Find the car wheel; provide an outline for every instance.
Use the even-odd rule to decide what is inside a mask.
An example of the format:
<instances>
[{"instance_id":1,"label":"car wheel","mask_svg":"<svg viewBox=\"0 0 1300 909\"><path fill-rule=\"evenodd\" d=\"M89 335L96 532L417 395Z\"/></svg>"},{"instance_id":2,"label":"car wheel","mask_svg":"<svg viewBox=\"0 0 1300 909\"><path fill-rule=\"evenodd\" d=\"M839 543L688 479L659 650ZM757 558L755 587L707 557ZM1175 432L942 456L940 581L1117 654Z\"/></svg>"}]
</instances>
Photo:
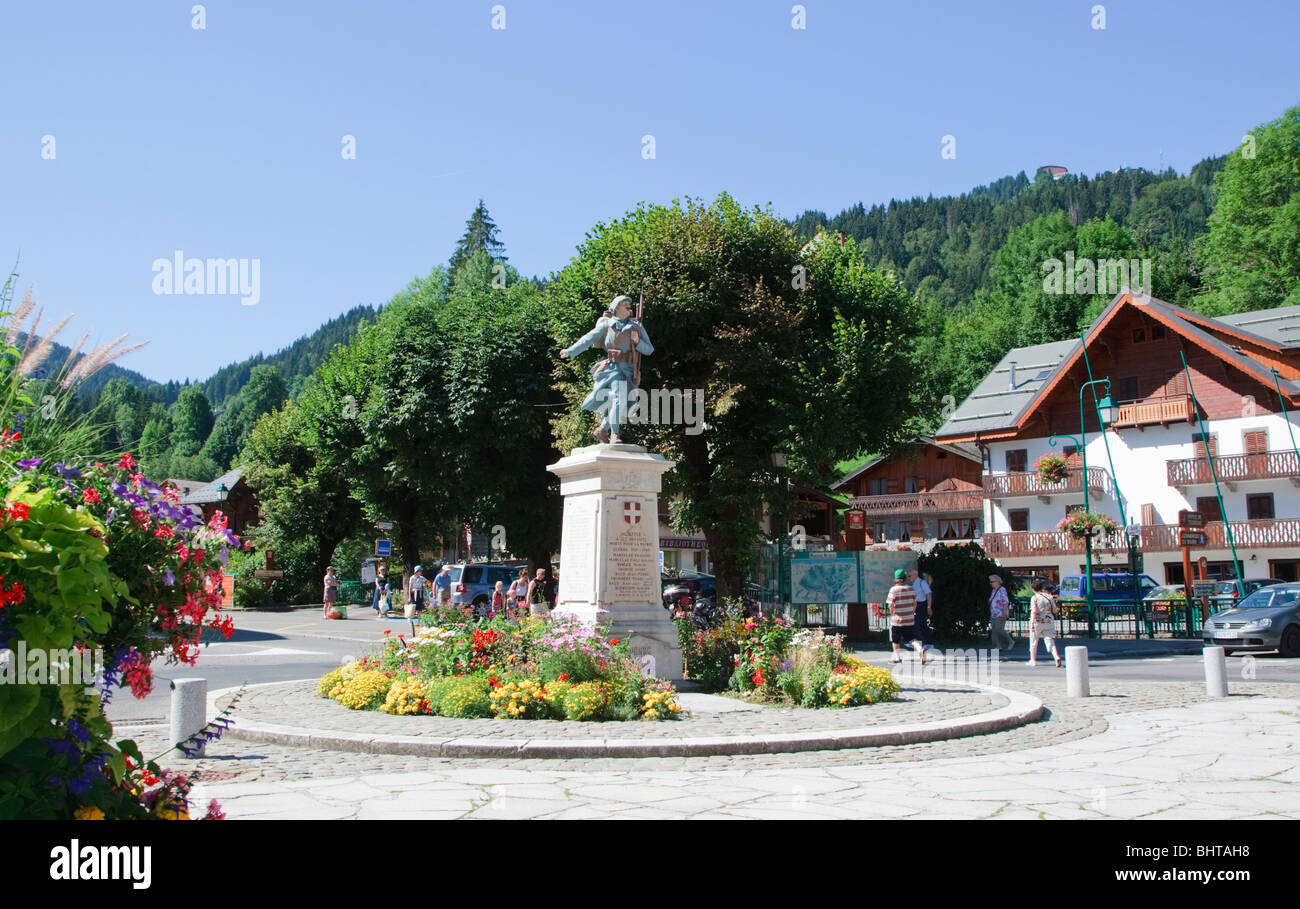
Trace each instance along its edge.
<instances>
[{"instance_id":1,"label":"car wheel","mask_svg":"<svg viewBox=\"0 0 1300 909\"><path fill-rule=\"evenodd\" d=\"M1282 633L1279 646L1279 652L1281 656L1289 658L1300 657L1300 626L1293 625L1286 628Z\"/></svg>"}]
</instances>

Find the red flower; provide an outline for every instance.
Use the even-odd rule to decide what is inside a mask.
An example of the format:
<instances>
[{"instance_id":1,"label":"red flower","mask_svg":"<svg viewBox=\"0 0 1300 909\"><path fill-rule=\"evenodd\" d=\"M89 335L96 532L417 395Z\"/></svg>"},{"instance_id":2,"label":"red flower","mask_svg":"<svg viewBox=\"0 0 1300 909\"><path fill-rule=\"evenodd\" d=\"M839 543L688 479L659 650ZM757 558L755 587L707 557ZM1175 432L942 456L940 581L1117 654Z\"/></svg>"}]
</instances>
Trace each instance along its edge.
<instances>
[{"instance_id":1,"label":"red flower","mask_svg":"<svg viewBox=\"0 0 1300 909\"><path fill-rule=\"evenodd\" d=\"M23 521L27 519L29 515L29 507L26 503L16 502L8 505L8 513L10 517L15 520Z\"/></svg>"},{"instance_id":2,"label":"red flower","mask_svg":"<svg viewBox=\"0 0 1300 909\"><path fill-rule=\"evenodd\" d=\"M208 805L207 811L202 820L226 820L226 814L222 809L219 803L214 798Z\"/></svg>"},{"instance_id":3,"label":"red flower","mask_svg":"<svg viewBox=\"0 0 1300 909\"><path fill-rule=\"evenodd\" d=\"M12 432L7 428L0 431L0 448L8 448L21 439L21 432Z\"/></svg>"},{"instance_id":4,"label":"red flower","mask_svg":"<svg viewBox=\"0 0 1300 909\"><path fill-rule=\"evenodd\" d=\"M390 629L385 629L382 634L386 636L392 633Z\"/></svg>"},{"instance_id":5,"label":"red flower","mask_svg":"<svg viewBox=\"0 0 1300 909\"><path fill-rule=\"evenodd\" d=\"M568 677L566 673L563 673L559 675L558 680L561 681L567 681Z\"/></svg>"},{"instance_id":6,"label":"red flower","mask_svg":"<svg viewBox=\"0 0 1300 909\"><path fill-rule=\"evenodd\" d=\"M222 511L216 510L208 523L208 527L213 530L222 531L227 530L227 520Z\"/></svg>"},{"instance_id":7,"label":"red flower","mask_svg":"<svg viewBox=\"0 0 1300 909\"><path fill-rule=\"evenodd\" d=\"M93 487L89 487L82 492L82 501L88 503L97 503L101 500L98 491Z\"/></svg>"},{"instance_id":8,"label":"red flower","mask_svg":"<svg viewBox=\"0 0 1300 909\"><path fill-rule=\"evenodd\" d=\"M611 639L608 643L612 646L616 645L620 643L620 639Z\"/></svg>"},{"instance_id":9,"label":"red flower","mask_svg":"<svg viewBox=\"0 0 1300 909\"><path fill-rule=\"evenodd\" d=\"M159 525L154 532L155 537L162 539L169 539L175 535L173 530L169 526L163 525Z\"/></svg>"},{"instance_id":10,"label":"red flower","mask_svg":"<svg viewBox=\"0 0 1300 909\"><path fill-rule=\"evenodd\" d=\"M119 459L117 466L121 469L130 470L135 467L136 463L134 457L129 453L124 453Z\"/></svg>"}]
</instances>

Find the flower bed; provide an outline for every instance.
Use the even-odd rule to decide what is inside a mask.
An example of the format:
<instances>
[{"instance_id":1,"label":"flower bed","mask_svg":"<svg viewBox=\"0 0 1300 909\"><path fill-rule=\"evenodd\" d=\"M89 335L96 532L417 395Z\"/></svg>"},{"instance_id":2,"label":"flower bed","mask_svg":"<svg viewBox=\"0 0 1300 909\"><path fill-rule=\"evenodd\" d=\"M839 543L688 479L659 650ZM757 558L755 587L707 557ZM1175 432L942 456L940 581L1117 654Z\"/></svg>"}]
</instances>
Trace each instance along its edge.
<instances>
[{"instance_id":1,"label":"flower bed","mask_svg":"<svg viewBox=\"0 0 1300 909\"><path fill-rule=\"evenodd\" d=\"M681 713L671 683L642 675L626 644L571 618L502 617L474 622L459 614L439 613L424 617L425 626L410 640L400 634L388 639L376 654L343 666L321 677L317 693L349 708L375 710L396 715L434 715L457 718L605 720L672 719Z\"/></svg>"},{"instance_id":2,"label":"flower bed","mask_svg":"<svg viewBox=\"0 0 1300 909\"><path fill-rule=\"evenodd\" d=\"M704 607L676 620L688 677L712 691L730 691L751 700L809 708L831 708L855 706L895 699L900 688L889 670L873 667L843 652L843 638L814 628L796 631L789 617L751 613L738 601L721 607Z\"/></svg>"}]
</instances>

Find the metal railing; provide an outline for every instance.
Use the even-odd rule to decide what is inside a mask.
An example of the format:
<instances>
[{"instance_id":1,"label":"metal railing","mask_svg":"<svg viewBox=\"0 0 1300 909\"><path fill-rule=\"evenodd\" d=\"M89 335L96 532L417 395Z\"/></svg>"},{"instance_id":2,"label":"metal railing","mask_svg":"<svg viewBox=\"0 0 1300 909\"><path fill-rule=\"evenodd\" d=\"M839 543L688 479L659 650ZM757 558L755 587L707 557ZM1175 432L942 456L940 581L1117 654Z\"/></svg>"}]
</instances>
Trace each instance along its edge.
<instances>
[{"instance_id":1,"label":"metal railing","mask_svg":"<svg viewBox=\"0 0 1300 909\"><path fill-rule=\"evenodd\" d=\"M1083 467L1070 468L1067 479L1054 483L1045 482L1036 471L985 475L982 480L985 497L993 499L1020 497L1077 494L1082 492ZM1090 493L1110 495L1113 487L1109 474L1101 468L1089 467L1088 477Z\"/></svg>"},{"instance_id":2,"label":"metal railing","mask_svg":"<svg viewBox=\"0 0 1300 909\"><path fill-rule=\"evenodd\" d=\"M1295 451L1277 451L1261 453L1224 456L1215 455L1215 465L1220 481L1232 482L1244 480L1269 479L1300 479L1300 464ZM1213 476L1207 459L1202 457L1167 461L1167 481L1169 486L1177 487L1213 483Z\"/></svg>"}]
</instances>

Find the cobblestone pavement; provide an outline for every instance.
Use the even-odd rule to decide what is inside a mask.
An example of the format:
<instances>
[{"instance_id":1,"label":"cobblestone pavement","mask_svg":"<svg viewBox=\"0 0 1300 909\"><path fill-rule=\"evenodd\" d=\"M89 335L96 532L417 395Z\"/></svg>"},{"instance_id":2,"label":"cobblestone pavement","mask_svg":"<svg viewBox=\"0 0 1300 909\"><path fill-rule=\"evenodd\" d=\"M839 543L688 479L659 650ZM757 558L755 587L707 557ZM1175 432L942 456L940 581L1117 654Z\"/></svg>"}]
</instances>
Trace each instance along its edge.
<instances>
[{"instance_id":1,"label":"cobblestone pavement","mask_svg":"<svg viewBox=\"0 0 1300 909\"><path fill-rule=\"evenodd\" d=\"M1017 681L1014 688L1043 699L1050 712L1042 722L995 734L938 742L840 751L703 757L580 760L431 758L345 753L225 740L210 745L208 757L192 762L169 756L163 764L197 770L196 799L219 798L232 817L676 817L699 816L780 817L1190 817L1299 816L1300 685L1292 683L1239 683L1228 700L1208 700L1199 683L1092 683L1093 698L1065 699L1063 678ZM166 747L164 726L120 727L151 755Z\"/></svg>"}]
</instances>

